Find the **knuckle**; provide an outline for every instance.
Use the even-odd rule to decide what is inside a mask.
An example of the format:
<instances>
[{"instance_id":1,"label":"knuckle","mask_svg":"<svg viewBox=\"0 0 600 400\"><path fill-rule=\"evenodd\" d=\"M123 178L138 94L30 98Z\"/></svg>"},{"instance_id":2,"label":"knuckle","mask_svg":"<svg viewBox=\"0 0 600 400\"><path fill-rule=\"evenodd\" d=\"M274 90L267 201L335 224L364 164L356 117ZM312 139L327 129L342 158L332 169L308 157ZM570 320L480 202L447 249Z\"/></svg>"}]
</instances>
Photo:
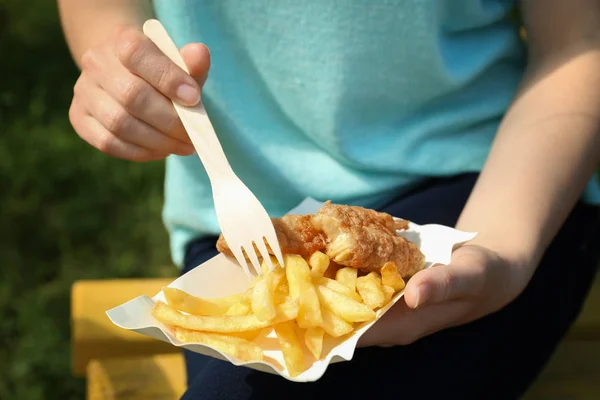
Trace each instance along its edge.
<instances>
[{"instance_id":1,"label":"knuckle","mask_svg":"<svg viewBox=\"0 0 600 400\"><path fill-rule=\"evenodd\" d=\"M110 154L113 151L115 138L112 136L108 134L104 135L102 135L98 137L97 136L96 147L97 149L104 153Z\"/></svg>"},{"instance_id":2,"label":"knuckle","mask_svg":"<svg viewBox=\"0 0 600 400\"><path fill-rule=\"evenodd\" d=\"M125 110L116 108L111 111L106 113L105 120L105 126L108 131L115 133L119 133L123 131L127 125L129 118L129 114Z\"/></svg>"},{"instance_id":3,"label":"knuckle","mask_svg":"<svg viewBox=\"0 0 600 400\"><path fill-rule=\"evenodd\" d=\"M118 34L118 42L116 50L117 56L121 62L126 66L130 66L135 64L143 44L143 40L139 32L132 28L125 28Z\"/></svg>"},{"instance_id":4,"label":"knuckle","mask_svg":"<svg viewBox=\"0 0 600 400\"><path fill-rule=\"evenodd\" d=\"M167 92L172 91L175 89L176 82L175 81L176 74L172 63L167 62L163 64L158 68L157 77L157 86L163 90Z\"/></svg>"},{"instance_id":5,"label":"knuckle","mask_svg":"<svg viewBox=\"0 0 600 400\"><path fill-rule=\"evenodd\" d=\"M68 115L69 121L79 135L79 132L76 127L78 126L79 122L80 116L78 112L78 109L75 103L75 99L71 104L69 109L68 111Z\"/></svg>"},{"instance_id":6,"label":"knuckle","mask_svg":"<svg viewBox=\"0 0 600 400\"><path fill-rule=\"evenodd\" d=\"M122 85L120 92L119 99L118 99L121 104L128 108L134 107L142 96L144 92L144 86L142 83L135 80L129 80Z\"/></svg>"},{"instance_id":7,"label":"knuckle","mask_svg":"<svg viewBox=\"0 0 600 400\"><path fill-rule=\"evenodd\" d=\"M442 294L442 300L446 300L451 296L452 292L455 287L457 283L457 279L455 274L450 273L448 269L439 269L438 271L441 273L440 280L442 287L441 296Z\"/></svg>"},{"instance_id":8,"label":"knuckle","mask_svg":"<svg viewBox=\"0 0 600 400\"><path fill-rule=\"evenodd\" d=\"M80 62L82 69L91 69L95 67L96 65L96 55L94 50L92 49L87 49L82 55L80 59Z\"/></svg>"},{"instance_id":9,"label":"knuckle","mask_svg":"<svg viewBox=\"0 0 600 400\"><path fill-rule=\"evenodd\" d=\"M82 72L79 78L78 78L73 87L73 92L75 96L80 96L84 95L85 89L84 90L85 85L86 75Z\"/></svg>"},{"instance_id":10,"label":"knuckle","mask_svg":"<svg viewBox=\"0 0 600 400\"><path fill-rule=\"evenodd\" d=\"M170 114L169 112L169 116L167 118L165 128L166 126L166 130L165 133L173 134L178 133L183 130L183 127L180 119L174 110Z\"/></svg>"}]
</instances>

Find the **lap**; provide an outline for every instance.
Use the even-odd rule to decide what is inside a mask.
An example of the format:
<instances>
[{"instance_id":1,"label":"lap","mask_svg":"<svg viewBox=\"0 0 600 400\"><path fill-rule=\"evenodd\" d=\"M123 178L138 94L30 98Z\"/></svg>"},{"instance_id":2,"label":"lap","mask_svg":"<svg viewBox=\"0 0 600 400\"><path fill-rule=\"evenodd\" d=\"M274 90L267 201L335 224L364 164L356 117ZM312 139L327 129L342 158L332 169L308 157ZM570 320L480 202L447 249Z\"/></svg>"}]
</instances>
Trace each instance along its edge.
<instances>
[{"instance_id":1,"label":"lap","mask_svg":"<svg viewBox=\"0 0 600 400\"><path fill-rule=\"evenodd\" d=\"M579 204L568 219L546 253L532 280L520 297L502 310L466 325L439 332L410 345L387 348L365 348L357 350L352 361L331 365L325 375L316 383L302 384L290 382L278 376L259 372L193 353L186 352L190 387L183 399L244 399L293 398L359 398L375 395L389 395L458 398L518 398L541 369L562 337L578 315L594 276L598 259L598 213L596 208ZM474 174L434 182L384 206L382 210L421 224L436 223L454 226L476 179ZM188 269L215 255L213 238L190 246L186 263Z\"/></svg>"}]
</instances>

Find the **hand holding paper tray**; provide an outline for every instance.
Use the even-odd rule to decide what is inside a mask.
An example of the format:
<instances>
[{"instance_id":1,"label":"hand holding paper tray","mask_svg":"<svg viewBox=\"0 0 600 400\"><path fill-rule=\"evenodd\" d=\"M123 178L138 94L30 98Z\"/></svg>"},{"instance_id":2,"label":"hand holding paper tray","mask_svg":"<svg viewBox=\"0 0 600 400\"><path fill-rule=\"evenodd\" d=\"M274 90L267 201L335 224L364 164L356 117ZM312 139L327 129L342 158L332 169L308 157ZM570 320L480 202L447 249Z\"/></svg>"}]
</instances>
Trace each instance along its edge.
<instances>
[{"instance_id":1,"label":"hand holding paper tray","mask_svg":"<svg viewBox=\"0 0 600 400\"><path fill-rule=\"evenodd\" d=\"M402 290L395 294L391 301L376 311L376 320L356 324L356 328L351 334L337 338L330 338L324 342L320 360L315 360L312 356L305 359L309 364L309 368L300 374L292 377L286 366L283 355L274 331L266 328L265 335L260 335L253 341L263 349L264 359L259 362L245 362L218 351L206 345L190 343L182 343L175 338L169 328L163 325L152 316L152 310L156 301L166 301L162 291L151 299L145 296L139 297L106 312L111 321L122 328L132 330L171 343L176 346L213 357L230 361L235 365L241 365L261 371L278 374L289 380L300 382L308 382L317 380L324 374L329 364L335 362L351 360L358 340L403 294ZM182 276L168 286L180 289L192 295L204 298L219 298L247 291L251 281L235 262L221 254ZM475 238L475 234L463 232L440 225L419 225L411 223L408 230L399 232L403 236L418 245L426 260L425 269L435 264L449 264L454 246ZM324 204L308 199L289 213L296 214L313 214Z\"/></svg>"}]
</instances>

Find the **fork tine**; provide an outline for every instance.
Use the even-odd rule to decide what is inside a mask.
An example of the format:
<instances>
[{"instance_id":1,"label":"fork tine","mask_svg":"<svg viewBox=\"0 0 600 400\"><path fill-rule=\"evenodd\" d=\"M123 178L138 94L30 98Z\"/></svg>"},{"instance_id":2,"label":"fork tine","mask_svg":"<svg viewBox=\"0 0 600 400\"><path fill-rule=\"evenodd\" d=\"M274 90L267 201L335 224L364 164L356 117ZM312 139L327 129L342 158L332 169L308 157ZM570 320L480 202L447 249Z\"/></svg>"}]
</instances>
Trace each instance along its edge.
<instances>
[{"instance_id":1,"label":"fork tine","mask_svg":"<svg viewBox=\"0 0 600 400\"><path fill-rule=\"evenodd\" d=\"M266 262L268 266L270 271L273 271L275 268L272 261L267 249L264 238L260 238L262 239L257 242L259 243L255 243L262 257Z\"/></svg>"},{"instance_id":2,"label":"fork tine","mask_svg":"<svg viewBox=\"0 0 600 400\"><path fill-rule=\"evenodd\" d=\"M243 254L242 247L237 248L233 246L229 246L236 259L238 263L249 277L253 277L249 269L246 259Z\"/></svg>"},{"instance_id":3,"label":"fork tine","mask_svg":"<svg viewBox=\"0 0 600 400\"><path fill-rule=\"evenodd\" d=\"M258 275L262 275L262 271L253 243L255 242L250 242L250 244L244 247L244 249L250 260L254 268Z\"/></svg>"},{"instance_id":4,"label":"fork tine","mask_svg":"<svg viewBox=\"0 0 600 400\"><path fill-rule=\"evenodd\" d=\"M280 247L278 239L274 229L271 229L264 238L269 246L272 250L281 267L285 267L283 256Z\"/></svg>"}]
</instances>

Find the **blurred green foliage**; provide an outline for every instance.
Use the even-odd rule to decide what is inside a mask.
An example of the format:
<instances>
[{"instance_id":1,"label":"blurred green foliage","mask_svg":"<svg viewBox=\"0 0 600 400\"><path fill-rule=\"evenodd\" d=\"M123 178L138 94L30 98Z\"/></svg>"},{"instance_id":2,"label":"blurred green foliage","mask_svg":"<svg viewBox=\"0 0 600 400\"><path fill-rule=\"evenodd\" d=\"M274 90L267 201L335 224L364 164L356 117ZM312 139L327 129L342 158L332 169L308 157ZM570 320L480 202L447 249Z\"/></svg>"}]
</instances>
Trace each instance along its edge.
<instances>
[{"instance_id":1,"label":"blurred green foliage","mask_svg":"<svg viewBox=\"0 0 600 400\"><path fill-rule=\"evenodd\" d=\"M66 47L61 31L55 2L46 0L0 0L0 147L0 399L84 399L84 381L70 376L69 306L70 286L77 279L115 277L163 276L177 274L169 259L167 236L160 219L163 182L163 163L136 164L109 158L84 143L72 130L67 117L73 86L78 74Z\"/></svg>"}]
</instances>

